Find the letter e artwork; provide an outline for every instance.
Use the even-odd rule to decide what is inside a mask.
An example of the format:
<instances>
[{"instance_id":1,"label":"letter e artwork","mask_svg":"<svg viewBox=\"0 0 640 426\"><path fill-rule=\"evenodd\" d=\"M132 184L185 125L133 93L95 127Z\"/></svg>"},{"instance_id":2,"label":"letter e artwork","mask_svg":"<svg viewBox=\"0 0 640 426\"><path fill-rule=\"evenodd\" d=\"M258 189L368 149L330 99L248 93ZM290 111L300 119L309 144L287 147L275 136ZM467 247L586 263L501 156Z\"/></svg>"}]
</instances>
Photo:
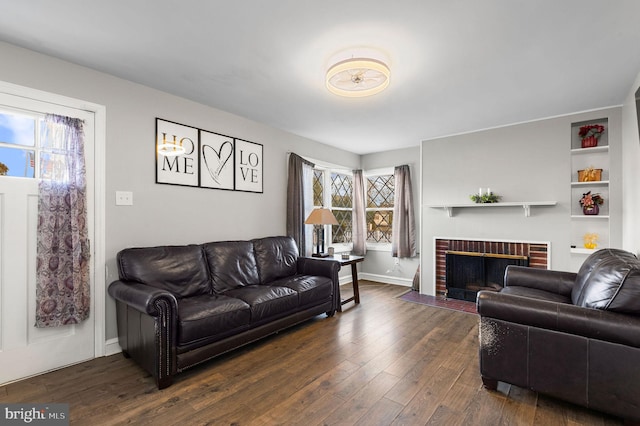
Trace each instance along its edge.
<instances>
[{"instance_id":1,"label":"letter e artwork","mask_svg":"<svg viewBox=\"0 0 640 426\"><path fill-rule=\"evenodd\" d=\"M256 192L263 193L263 145L247 141L236 139L235 144L235 166L236 182L235 189L239 191Z\"/></svg>"}]
</instances>

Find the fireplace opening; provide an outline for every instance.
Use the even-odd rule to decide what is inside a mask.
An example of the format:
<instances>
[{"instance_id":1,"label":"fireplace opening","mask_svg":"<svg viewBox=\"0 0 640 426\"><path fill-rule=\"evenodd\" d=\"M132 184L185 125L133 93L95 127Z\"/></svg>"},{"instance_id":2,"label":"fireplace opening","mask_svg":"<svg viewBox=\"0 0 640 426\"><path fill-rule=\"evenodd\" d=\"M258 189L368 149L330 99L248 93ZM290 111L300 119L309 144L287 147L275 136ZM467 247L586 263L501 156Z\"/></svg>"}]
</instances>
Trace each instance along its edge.
<instances>
[{"instance_id":1,"label":"fireplace opening","mask_svg":"<svg viewBox=\"0 0 640 426\"><path fill-rule=\"evenodd\" d=\"M446 251L446 297L475 302L478 291L485 290L498 291L503 287L503 283L505 270L508 265L529 266L528 257L515 255L453 251Z\"/></svg>"}]
</instances>

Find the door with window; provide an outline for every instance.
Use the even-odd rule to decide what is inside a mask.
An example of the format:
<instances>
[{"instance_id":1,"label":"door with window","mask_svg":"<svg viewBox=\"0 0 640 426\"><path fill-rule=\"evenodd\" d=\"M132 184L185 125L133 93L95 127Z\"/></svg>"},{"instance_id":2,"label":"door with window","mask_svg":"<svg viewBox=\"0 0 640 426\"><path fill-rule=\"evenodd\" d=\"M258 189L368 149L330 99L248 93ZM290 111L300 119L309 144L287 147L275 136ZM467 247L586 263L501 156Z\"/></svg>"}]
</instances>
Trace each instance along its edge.
<instances>
[{"instance_id":1,"label":"door with window","mask_svg":"<svg viewBox=\"0 0 640 426\"><path fill-rule=\"evenodd\" d=\"M51 328L36 328L36 235L38 215L38 178L56 165L53 157L40 147L40 123L46 113L50 113L77 118L84 120L85 154L87 173L87 196L89 239L93 241L94 227L93 219L95 206L93 201L94 175L94 154L95 126L93 113L27 98L0 93L0 366L0 384L6 383L93 358L95 353L93 301L90 317L82 323ZM92 255L90 272L92 301L94 289L94 268Z\"/></svg>"}]
</instances>

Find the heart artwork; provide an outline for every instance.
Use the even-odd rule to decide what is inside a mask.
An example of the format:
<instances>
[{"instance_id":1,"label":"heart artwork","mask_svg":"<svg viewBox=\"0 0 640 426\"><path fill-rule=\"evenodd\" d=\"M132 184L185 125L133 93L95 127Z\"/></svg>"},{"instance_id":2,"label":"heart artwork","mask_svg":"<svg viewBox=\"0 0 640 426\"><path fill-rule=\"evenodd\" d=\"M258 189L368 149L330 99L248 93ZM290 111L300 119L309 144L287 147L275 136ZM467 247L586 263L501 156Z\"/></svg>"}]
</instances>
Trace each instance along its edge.
<instances>
[{"instance_id":1,"label":"heart artwork","mask_svg":"<svg viewBox=\"0 0 640 426\"><path fill-rule=\"evenodd\" d=\"M220 175L228 161L231 157L233 153L233 145L229 140L220 145L219 149L217 150L213 147L209 145L203 145L202 149L202 153L205 164L210 175L216 183L220 184Z\"/></svg>"}]
</instances>

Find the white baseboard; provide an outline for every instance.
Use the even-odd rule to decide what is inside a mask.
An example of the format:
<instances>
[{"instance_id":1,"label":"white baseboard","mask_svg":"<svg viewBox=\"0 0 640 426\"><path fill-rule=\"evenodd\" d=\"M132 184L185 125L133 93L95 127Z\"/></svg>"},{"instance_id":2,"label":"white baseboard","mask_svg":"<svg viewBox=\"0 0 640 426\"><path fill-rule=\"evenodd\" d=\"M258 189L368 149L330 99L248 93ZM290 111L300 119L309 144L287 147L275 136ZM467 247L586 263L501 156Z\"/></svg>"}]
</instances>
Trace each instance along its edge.
<instances>
[{"instance_id":1,"label":"white baseboard","mask_svg":"<svg viewBox=\"0 0 640 426\"><path fill-rule=\"evenodd\" d=\"M358 273L358 280L367 280L374 281L387 284L391 284L409 287L412 287L413 283L412 279L391 276L366 273ZM352 282L351 274L340 277L339 278L340 285Z\"/></svg>"},{"instance_id":2,"label":"white baseboard","mask_svg":"<svg viewBox=\"0 0 640 426\"><path fill-rule=\"evenodd\" d=\"M105 343L105 356L108 356L116 354L122 352L122 350L120 346L119 347L118 339L116 338L111 338L113 339L108 339Z\"/></svg>"}]
</instances>

